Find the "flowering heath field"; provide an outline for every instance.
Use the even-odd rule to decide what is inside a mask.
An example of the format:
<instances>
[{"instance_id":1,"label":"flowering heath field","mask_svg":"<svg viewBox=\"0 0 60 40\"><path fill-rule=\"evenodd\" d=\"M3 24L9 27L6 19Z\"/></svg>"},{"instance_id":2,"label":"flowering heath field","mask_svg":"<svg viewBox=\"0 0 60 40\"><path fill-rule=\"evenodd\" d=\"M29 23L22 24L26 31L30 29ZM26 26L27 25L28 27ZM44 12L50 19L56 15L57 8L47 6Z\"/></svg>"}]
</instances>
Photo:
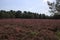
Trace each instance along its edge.
<instances>
[{"instance_id":1,"label":"flowering heath field","mask_svg":"<svg viewBox=\"0 0 60 40\"><path fill-rule=\"evenodd\" d=\"M58 30L59 32L60 30L60 20L56 20L48 19L0 19L0 40L59 40L59 36L58 38L56 34Z\"/></svg>"}]
</instances>

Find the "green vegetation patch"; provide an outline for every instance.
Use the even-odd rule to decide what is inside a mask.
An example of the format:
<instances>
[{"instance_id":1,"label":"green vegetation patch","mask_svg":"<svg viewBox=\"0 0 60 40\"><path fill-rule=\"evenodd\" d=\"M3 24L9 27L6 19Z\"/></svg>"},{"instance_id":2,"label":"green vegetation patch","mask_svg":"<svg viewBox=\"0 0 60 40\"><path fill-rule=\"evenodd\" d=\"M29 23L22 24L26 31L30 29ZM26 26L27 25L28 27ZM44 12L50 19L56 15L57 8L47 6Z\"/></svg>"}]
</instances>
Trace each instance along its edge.
<instances>
[{"instance_id":1,"label":"green vegetation patch","mask_svg":"<svg viewBox=\"0 0 60 40\"><path fill-rule=\"evenodd\" d=\"M56 33L58 40L60 40L60 31L57 31Z\"/></svg>"}]
</instances>

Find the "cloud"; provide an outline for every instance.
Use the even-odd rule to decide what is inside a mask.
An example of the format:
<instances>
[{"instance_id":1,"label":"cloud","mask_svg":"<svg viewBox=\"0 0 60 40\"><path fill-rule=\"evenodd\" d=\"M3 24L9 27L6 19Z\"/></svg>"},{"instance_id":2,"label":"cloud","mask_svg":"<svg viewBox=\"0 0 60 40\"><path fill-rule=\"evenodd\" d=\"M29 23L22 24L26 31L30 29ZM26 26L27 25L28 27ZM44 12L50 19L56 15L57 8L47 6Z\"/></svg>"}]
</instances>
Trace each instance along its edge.
<instances>
[{"instance_id":1,"label":"cloud","mask_svg":"<svg viewBox=\"0 0 60 40\"><path fill-rule=\"evenodd\" d=\"M43 3L45 3L49 0L43 0Z\"/></svg>"},{"instance_id":2,"label":"cloud","mask_svg":"<svg viewBox=\"0 0 60 40\"><path fill-rule=\"evenodd\" d=\"M43 2L47 2L49 0L43 0Z\"/></svg>"},{"instance_id":3,"label":"cloud","mask_svg":"<svg viewBox=\"0 0 60 40\"><path fill-rule=\"evenodd\" d=\"M43 3L46 3L48 1L53 2L53 0L43 0Z\"/></svg>"}]
</instances>

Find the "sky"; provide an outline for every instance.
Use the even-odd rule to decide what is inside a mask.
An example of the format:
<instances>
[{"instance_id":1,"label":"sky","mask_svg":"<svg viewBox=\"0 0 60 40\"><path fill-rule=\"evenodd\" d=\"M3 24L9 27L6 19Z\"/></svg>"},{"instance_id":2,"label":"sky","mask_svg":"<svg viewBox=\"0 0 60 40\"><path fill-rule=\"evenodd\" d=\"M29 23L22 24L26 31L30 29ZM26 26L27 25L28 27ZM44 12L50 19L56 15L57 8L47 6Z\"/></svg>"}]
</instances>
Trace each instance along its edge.
<instances>
[{"instance_id":1,"label":"sky","mask_svg":"<svg viewBox=\"0 0 60 40\"><path fill-rule=\"evenodd\" d=\"M49 8L47 4L47 1L53 2L55 0L0 0L0 10L13 10L17 11L18 10L25 11L29 11L39 13L45 13L47 15L51 14L48 12Z\"/></svg>"}]
</instances>

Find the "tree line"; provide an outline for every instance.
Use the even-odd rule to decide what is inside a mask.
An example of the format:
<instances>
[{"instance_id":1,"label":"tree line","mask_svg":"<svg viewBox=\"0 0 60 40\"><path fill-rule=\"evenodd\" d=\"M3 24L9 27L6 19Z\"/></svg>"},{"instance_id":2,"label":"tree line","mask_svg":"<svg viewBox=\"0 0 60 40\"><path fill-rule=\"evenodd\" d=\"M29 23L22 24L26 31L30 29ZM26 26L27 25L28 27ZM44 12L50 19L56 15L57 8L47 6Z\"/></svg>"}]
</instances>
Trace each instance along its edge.
<instances>
[{"instance_id":1,"label":"tree line","mask_svg":"<svg viewBox=\"0 0 60 40\"><path fill-rule=\"evenodd\" d=\"M0 19L7 18L19 18L32 19L53 19L57 16L56 15L52 16L49 16L44 14L40 14L28 11L29 12L25 11L23 12L19 10L17 11L9 10L11 11L0 10Z\"/></svg>"}]
</instances>

